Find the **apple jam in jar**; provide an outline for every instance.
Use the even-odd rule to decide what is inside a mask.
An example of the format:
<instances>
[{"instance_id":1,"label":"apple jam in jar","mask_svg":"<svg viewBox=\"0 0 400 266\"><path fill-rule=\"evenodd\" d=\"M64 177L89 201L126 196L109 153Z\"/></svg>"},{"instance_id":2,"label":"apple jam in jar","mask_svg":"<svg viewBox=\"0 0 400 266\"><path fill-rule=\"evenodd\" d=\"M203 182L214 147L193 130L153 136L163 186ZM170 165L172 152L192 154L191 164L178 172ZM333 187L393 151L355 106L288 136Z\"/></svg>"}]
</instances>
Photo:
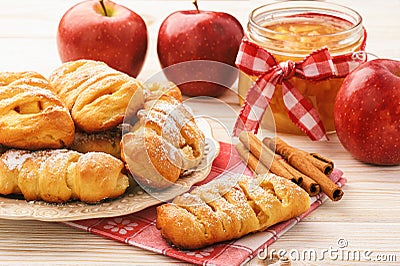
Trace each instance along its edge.
<instances>
[{"instance_id":1,"label":"apple jam in jar","mask_svg":"<svg viewBox=\"0 0 400 266\"><path fill-rule=\"evenodd\" d=\"M362 49L366 38L361 16L355 11L349 8L332 3L316 1L281 1L259 7L252 11L249 17L246 36L250 41L262 47L272 54L279 63L289 60L300 61L312 52L327 46L331 57L349 54ZM293 76L289 81L317 110L327 132L334 132L333 109L335 97L344 78L333 78L317 82L299 78ZM275 92L269 104L272 112L266 112L261 123L262 128L274 128L274 122L278 132L301 134L301 130L290 120L285 106L283 102L281 85L277 85ZM258 76L249 76L241 71L239 75L238 91L240 104L242 104L250 87Z\"/></svg>"}]
</instances>

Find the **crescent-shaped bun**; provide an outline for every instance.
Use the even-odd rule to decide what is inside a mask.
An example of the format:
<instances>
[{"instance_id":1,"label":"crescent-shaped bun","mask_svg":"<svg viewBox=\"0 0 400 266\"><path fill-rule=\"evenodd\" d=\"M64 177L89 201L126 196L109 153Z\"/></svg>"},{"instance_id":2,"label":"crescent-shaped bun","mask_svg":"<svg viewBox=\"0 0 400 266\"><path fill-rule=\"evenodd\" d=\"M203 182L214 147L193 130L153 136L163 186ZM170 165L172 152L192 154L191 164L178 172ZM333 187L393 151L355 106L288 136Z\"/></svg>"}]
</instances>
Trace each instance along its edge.
<instances>
[{"instance_id":1,"label":"crescent-shaped bun","mask_svg":"<svg viewBox=\"0 0 400 266\"><path fill-rule=\"evenodd\" d=\"M204 153L204 135L197 125L193 116L186 106L182 103L180 91L177 87L173 87L169 92L162 93L157 97L150 97L145 103L144 108L138 112L139 121L133 128L132 132L123 135L121 144L122 146L122 157L125 161L129 170L136 178L139 183L150 188L161 189L170 186L176 182L182 172L198 165L203 157Z\"/></svg>"}]
</instances>

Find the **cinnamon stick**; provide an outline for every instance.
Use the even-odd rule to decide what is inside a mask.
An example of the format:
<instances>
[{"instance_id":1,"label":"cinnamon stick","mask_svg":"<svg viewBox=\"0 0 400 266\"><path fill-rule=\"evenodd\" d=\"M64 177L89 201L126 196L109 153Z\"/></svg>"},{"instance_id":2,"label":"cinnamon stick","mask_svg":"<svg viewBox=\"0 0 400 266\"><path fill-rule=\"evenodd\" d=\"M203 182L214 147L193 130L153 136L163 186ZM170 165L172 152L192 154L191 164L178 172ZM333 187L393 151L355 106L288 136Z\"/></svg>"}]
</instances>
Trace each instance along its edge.
<instances>
[{"instance_id":1,"label":"cinnamon stick","mask_svg":"<svg viewBox=\"0 0 400 266\"><path fill-rule=\"evenodd\" d=\"M265 169L257 171L255 169L257 164L256 160L260 161L263 165L270 165L269 171L275 174L291 180L301 186L310 196L314 196L320 193L320 186L313 180L309 177L300 172L286 162L278 155L273 152L270 148L263 144L261 140L256 137L253 133L249 132L243 132L239 135L239 139L241 142L237 148L238 152L241 154L242 159L249 167L253 172L257 173L265 173Z\"/></svg>"},{"instance_id":2,"label":"cinnamon stick","mask_svg":"<svg viewBox=\"0 0 400 266\"><path fill-rule=\"evenodd\" d=\"M268 138L264 138L263 143L268 146L272 149L275 148L275 151L279 154L286 160L295 168L315 181L320 185L321 189L331 200L336 201L340 200L343 195L342 189L338 186L331 180L319 169L305 156L298 149L294 148L286 143L282 140L277 137L272 139Z\"/></svg>"},{"instance_id":3,"label":"cinnamon stick","mask_svg":"<svg viewBox=\"0 0 400 266\"><path fill-rule=\"evenodd\" d=\"M291 174L301 176L303 181L300 186L311 196L314 196L320 193L321 191L319 184L312 179L306 175L305 175L289 164L285 162L284 164L286 168Z\"/></svg>"},{"instance_id":4,"label":"cinnamon stick","mask_svg":"<svg viewBox=\"0 0 400 266\"><path fill-rule=\"evenodd\" d=\"M243 143L237 143L235 147L239 154L241 158L250 169L251 170L256 174L266 174L269 172L267 167L260 162L244 145Z\"/></svg>"},{"instance_id":5,"label":"cinnamon stick","mask_svg":"<svg viewBox=\"0 0 400 266\"><path fill-rule=\"evenodd\" d=\"M325 175L329 176L332 172L334 167L334 162L329 159L317 153L309 153L310 155L310 159L315 166L322 171Z\"/></svg>"},{"instance_id":6,"label":"cinnamon stick","mask_svg":"<svg viewBox=\"0 0 400 266\"><path fill-rule=\"evenodd\" d=\"M301 153L316 167L320 170L326 175L328 176L332 173L334 166L334 165L333 161L317 153L310 153L306 151L290 146L294 149L300 153ZM266 142L270 141L274 141L271 138L269 141L267 137L264 144L268 146L272 146L269 148L274 149L276 145L267 145L270 144Z\"/></svg>"},{"instance_id":7,"label":"cinnamon stick","mask_svg":"<svg viewBox=\"0 0 400 266\"><path fill-rule=\"evenodd\" d=\"M277 157L275 153L262 143L262 141L256 136L252 133L243 131L239 135L239 139L250 152L263 164L267 167L269 166L270 171L275 174L291 180L296 183L300 185L304 178L300 175L294 175L289 172L284 165L284 163Z\"/></svg>"}]
</instances>

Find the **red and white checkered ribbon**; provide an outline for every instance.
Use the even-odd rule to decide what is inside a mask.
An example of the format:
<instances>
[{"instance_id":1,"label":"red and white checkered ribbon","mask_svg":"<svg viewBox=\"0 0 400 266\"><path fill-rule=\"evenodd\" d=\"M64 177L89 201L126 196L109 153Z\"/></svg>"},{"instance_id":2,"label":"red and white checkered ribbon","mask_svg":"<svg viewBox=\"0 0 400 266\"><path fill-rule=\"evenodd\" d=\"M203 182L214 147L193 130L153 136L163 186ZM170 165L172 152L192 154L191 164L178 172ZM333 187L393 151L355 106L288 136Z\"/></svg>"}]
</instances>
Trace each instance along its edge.
<instances>
[{"instance_id":1,"label":"red and white checkered ribbon","mask_svg":"<svg viewBox=\"0 0 400 266\"><path fill-rule=\"evenodd\" d=\"M290 119L304 132L313 140L328 140L325 129L317 111L313 106L289 81L292 76L314 81L319 81L331 78L335 78L344 77L360 64L361 60L354 60L350 54L332 57L329 53L327 48L314 51L302 60L297 62L289 61L278 63L274 56L266 50L244 38L242 41L236 60L236 64L240 70L249 75L258 77L246 96L246 100L241 110L234 129L234 135L237 136L242 130L257 132L259 125L273 95L277 84L282 84L282 90L283 100L288 112Z\"/></svg>"}]
</instances>

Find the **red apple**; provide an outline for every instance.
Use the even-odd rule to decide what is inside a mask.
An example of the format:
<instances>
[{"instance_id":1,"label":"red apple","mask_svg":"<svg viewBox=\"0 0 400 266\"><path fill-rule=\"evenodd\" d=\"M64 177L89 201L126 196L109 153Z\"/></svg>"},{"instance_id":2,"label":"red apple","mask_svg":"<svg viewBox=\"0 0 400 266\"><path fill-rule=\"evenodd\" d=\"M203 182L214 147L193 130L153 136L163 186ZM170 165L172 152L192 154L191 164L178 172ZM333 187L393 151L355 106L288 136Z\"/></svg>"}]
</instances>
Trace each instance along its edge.
<instances>
[{"instance_id":1,"label":"red apple","mask_svg":"<svg viewBox=\"0 0 400 266\"><path fill-rule=\"evenodd\" d=\"M134 77L138 75L144 63L147 47L148 38L146 25L144 21L138 14L127 8L110 1L88 0L77 4L69 9L62 18L59 24L57 35L57 42L59 54L62 62L71 61L79 59L89 59L103 61L111 67Z\"/></svg>"},{"instance_id":2,"label":"red apple","mask_svg":"<svg viewBox=\"0 0 400 266\"><path fill-rule=\"evenodd\" d=\"M334 120L337 134L339 139L345 148L357 159L364 162L381 165L393 165L400 164L400 61L385 59L377 59L362 64L346 77L337 95L334 107Z\"/></svg>"},{"instance_id":3,"label":"red apple","mask_svg":"<svg viewBox=\"0 0 400 266\"><path fill-rule=\"evenodd\" d=\"M229 87L233 84L237 76L237 71L232 71L242 37L243 37L243 29L239 21L231 15L223 12L207 11L199 10L195 1L196 10L177 11L169 15L162 23L159 30L157 44L157 50L160 63L163 69L176 64L176 67L171 68L164 72L168 79L176 83L184 94L191 96L219 96ZM179 63L192 61L194 60L207 60L205 61L199 61L195 64L177 64ZM206 63L208 61L220 62L221 64ZM181 81L189 81L184 83Z\"/></svg>"}]
</instances>

